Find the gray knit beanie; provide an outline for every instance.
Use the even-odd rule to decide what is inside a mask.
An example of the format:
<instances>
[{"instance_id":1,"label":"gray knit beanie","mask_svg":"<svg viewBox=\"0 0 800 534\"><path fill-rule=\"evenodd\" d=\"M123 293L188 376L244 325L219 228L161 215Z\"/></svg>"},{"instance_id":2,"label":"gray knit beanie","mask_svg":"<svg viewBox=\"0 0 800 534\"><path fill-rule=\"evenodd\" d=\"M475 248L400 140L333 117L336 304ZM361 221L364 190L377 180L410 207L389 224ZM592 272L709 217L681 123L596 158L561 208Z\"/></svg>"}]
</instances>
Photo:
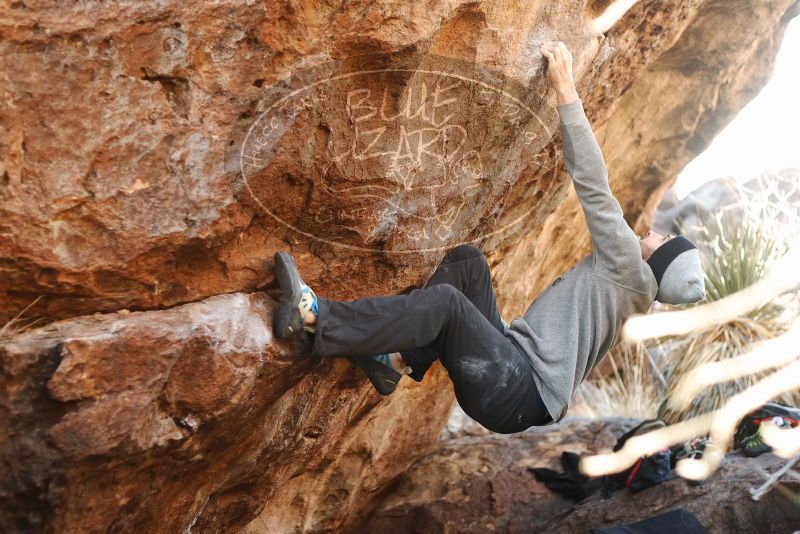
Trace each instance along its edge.
<instances>
[{"instance_id":1,"label":"gray knit beanie","mask_svg":"<svg viewBox=\"0 0 800 534\"><path fill-rule=\"evenodd\" d=\"M683 236L676 236L665 243L655 250L647 261L658 283L657 301L668 304L685 304L697 302L705 298L704 276L700 262L699 254L694 244Z\"/></svg>"}]
</instances>

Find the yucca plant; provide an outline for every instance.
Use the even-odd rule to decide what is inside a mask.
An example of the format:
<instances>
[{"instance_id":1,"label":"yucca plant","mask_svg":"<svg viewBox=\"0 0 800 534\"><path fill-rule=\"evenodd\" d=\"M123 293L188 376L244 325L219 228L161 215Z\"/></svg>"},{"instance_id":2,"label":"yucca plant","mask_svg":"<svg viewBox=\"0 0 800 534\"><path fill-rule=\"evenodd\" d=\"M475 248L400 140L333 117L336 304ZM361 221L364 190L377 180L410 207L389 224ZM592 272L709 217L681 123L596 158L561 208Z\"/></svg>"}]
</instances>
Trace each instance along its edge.
<instances>
[{"instance_id":1,"label":"yucca plant","mask_svg":"<svg viewBox=\"0 0 800 534\"><path fill-rule=\"evenodd\" d=\"M701 226L696 229L694 239L698 245L705 276L705 284L708 301L715 301L742 290L764 277L767 267L785 251L780 249L775 238L767 234L757 221L750 220L733 211L729 211L713 215L700 214ZM750 312L748 317L767 319L780 311L781 307L775 302L764 307ZM683 234L689 230L681 228Z\"/></svg>"},{"instance_id":2,"label":"yucca plant","mask_svg":"<svg viewBox=\"0 0 800 534\"><path fill-rule=\"evenodd\" d=\"M755 319L747 317L691 333L685 337L667 362L664 371L667 384L666 399L670 398L678 383L694 368L704 363L730 359L745 353L753 343L778 336L786 330L784 324L774 320ZM749 375L736 380L714 385L704 390L703 394L695 398L689 406L680 410L673 408L668 401L663 402L658 412L658 417L670 424L719 408L727 399L757 382L763 375ZM777 400L785 403L794 404L795 399L790 395Z\"/></svg>"}]
</instances>

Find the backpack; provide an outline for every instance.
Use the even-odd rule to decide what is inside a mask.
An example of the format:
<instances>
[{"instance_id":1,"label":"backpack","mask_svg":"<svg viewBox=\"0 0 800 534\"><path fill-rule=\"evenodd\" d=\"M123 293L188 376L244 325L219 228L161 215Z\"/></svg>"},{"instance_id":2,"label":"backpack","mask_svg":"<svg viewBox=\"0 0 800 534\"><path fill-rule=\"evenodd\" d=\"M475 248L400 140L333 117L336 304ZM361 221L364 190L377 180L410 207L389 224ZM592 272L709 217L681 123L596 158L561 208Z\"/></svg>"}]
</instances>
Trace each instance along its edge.
<instances>
[{"instance_id":1,"label":"backpack","mask_svg":"<svg viewBox=\"0 0 800 534\"><path fill-rule=\"evenodd\" d=\"M671 449L665 448L648 456L639 458L633 466L622 472L609 476L609 480L620 486L628 487L632 492L638 492L672 478L671 471ZM652 419L643 422L621 436L614 447L614 452L620 451L629 438L666 426L662 420Z\"/></svg>"}]
</instances>

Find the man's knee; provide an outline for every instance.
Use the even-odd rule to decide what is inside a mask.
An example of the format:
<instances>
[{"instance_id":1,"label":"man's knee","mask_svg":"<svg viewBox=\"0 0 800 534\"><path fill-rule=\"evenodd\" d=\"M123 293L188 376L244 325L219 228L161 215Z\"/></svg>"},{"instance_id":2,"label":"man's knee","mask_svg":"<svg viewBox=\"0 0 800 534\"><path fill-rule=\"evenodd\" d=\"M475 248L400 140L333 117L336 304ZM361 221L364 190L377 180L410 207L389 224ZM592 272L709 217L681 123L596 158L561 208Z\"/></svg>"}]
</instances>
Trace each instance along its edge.
<instances>
[{"instance_id":1,"label":"man's knee","mask_svg":"<svg viewBox=\"0 0 800 534\"><path fill-rule=\"evenodd\" d=\"M459 289L452 285L447 283L443 283L430 286L426 289L433 292L437 301L447 305L447 309L453 309L459 307L463 302L468 300L464 294Z\"/></svg>"},{"instance_id":2,"label":"man's knee","mask_svg":"<svg viewBox=\"0 0 800 534\"><path fill-rule=\"evenodd\" d=\"M438 298L442 300L450 300L457 299L461 292L458 288L448 283L442 283L427 287L426 290L436 293Z\"/></svg>"}]
</instances>

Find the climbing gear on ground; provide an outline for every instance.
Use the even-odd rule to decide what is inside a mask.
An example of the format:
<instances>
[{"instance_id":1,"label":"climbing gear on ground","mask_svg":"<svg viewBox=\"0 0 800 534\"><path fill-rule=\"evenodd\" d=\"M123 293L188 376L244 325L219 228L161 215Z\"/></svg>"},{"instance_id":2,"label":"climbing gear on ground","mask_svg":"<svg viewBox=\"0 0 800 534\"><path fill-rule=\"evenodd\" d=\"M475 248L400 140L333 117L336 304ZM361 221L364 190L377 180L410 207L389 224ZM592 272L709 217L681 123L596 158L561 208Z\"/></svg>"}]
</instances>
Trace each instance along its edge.
<instances>
[{"instance_id":1,"label":"climbing gear on ground","mask_svg":"<svg viewBox=\"0 0 800 534\"><path fill-rule=\"evenodd\" d=\"M671 453L669 449L663 449L648 456L640 458L632 467L622 473L611 477L622 483L633 492L638 492L663 482L672 478L671 471Z\"/></svg>"},{"instance_id":2,"label":"climbing gear on ground","mask_svg":"<svg viewBox=\"0 0 800 534\"><path fill-rule=\"evenodd\" d=\"M635 464L625 471L609 476L612 480L628 488L633 492L637 492L665 481L671 477L671 453L669 449L663 449L650 455L638 459ZM616 452L623 448L628 439L667 426L662 420L656 419L644 421L620 437L612 450Z\"/></svg>"},{"instance_id":3,"label":"climbing gear on ground","mask_svg":"<svg viewBox=\"0 0 800 534\"><path fill-rule=\"evenodd\" d=\"M642 422L621 436L618 440L613 449L614 453L618 451L626 444L627 440L635 436L642 435L654 430L662 428L666 426L665 422L659 419L650 419Z\"/></svg>"},{"instance_id":4,"label":"climbing gear on ground","mask_svg":"<svg viewBox=\"0 0 800 534\"><path fill-rule=\"evenodd\" d=\"M303 281L298 272L294 259L290 254L283 252L276 252L274 257L275 275L284 298L275 315L273 323L273 329L276 336L281 339L286 339L304 330L310 333L314 333L316 328L312 325L304 325L304 318L310 310L316 317L318 313L318 300L312 289Z\"/></svg>"},{"instance_id":5,"label":"climbing gear on ground","mask_svg":"<svg viewBox=\"0 0 800 534\"><path fill-rule=\"evenodd\" d=\"M707 437L695 437L681 444L676 445L671 448L673 458L672 460L673 469L679 460L686 459L693 459L697 460L702 459L705 449L711 440Z\"/></svg>"},{"instance_id":6,"label":"climbing gear on ground","mask_svg":"<svg viewBox=\"0 0 800 534\"><path fill-rule=\"evenodd\" d=\"M389 395L394 392L400 379L403 375L397 371L390 365L388 366L372 357L346 357L350 362L359 368L363 372L380 395L385 396Z\"/></svg>"},{"instance_id":7,"label":"climbing gear on ground","mask_svg":"<svg viewBox=\"0 0 800 534\"><path fill-rule=\"evenodd\" d=\"M750 457L757 457L772 450L771 446L766 444L761 434L761 426L753 435L745 437L740 444L740 448L745 456Z\"/></svg>"},{"instance_id":8,"label":"climbing gear on ground","mask_svg":"<svg viewBox=\"0 0 800 534\"><path fill-rule=\"evenodd\" d=\"M670 448L671 456L671 469L675 469L679 461L684 459L699 460L703 458L705 449L712 442L709 437L704 436L702 437L694 437L681 444L678 444ZM686 479L686 483L692 486L698 486L704 483L706 479L700 479L696 480L690 479Z\"/></svg>"},{"instance_id":9,"label":"climbing gear on ground","mask_svg":"<svg viewBox=\"0 0 800 534\"><path fill-rule=\"evenodd\" d=\"M604 487L606 483L606 477L590 478L579 471L580 456L574 452L564 451L560 458L562 473L548 468L528 467L529 471L533 473L538 481L543 483L550 490L578 502L580 502Z\"/></svg>"},{"instance_id":10,"label":"climbing gear on ground","mask_svg":"<svg viewBox=\"0 0 800 534\"><path fill-rule=\"evenodd\" d=\"M633 492L640 491L671 478L670 449L664 449L646 457L641 458L630 468L620 473L601 477L591 478L582 474L579 469L580 456L572 452L563 452L560 458L563 472L558 472L547 468L529 467L528 470L534 473L538 481L542 482L551 490L579 502L599 490L604 497L616 491L627 487ZM643 422L621 436L614 447L615 452L621 449L629 438L666 426L662 420L652 419Z\"/></svg>"},{"instance_id":11,"label":"climbing gear on ground","mask_svg":"<svg viewBox=\"0 0 800 534\"><path fill-rule=\"evenodd\" d=\"M775 403L767 403L744 417L737 427L734 437L734 446L742 451L746 457L756 457L767 452L771 452L772 448L763 441L762 424L770 422L774 424L779 428L784 429L794 428L800 425L800 409L786 406Z\"/></svg>"}]
</instances>

